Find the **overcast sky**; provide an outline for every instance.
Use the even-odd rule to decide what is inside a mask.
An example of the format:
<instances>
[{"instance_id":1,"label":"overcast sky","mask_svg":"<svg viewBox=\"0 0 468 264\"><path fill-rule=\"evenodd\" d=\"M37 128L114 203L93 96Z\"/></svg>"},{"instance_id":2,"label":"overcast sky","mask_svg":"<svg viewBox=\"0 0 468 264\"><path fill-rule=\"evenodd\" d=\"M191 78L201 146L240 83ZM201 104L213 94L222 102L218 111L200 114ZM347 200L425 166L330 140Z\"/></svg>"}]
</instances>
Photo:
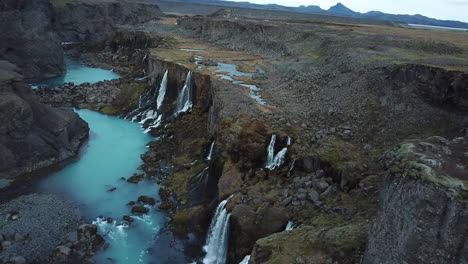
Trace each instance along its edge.
<instances>
[{"instance_id":1,"label":"overcast sky","mask_svg":"<svg viewBox=\"0 0 468 264\"><path fill-rule=\"evenodd\" d=\"M430 17L449 20L456 20L468 22L468 0L233 0L236 1L245 1L253 3L264 4L274 3L287 6L312 5L317 5L324 9L327 9L339 2L340 2L354 11L363 12L367 12L373 10L396 14L421 14Z\"/></svg>"}]
</instances>

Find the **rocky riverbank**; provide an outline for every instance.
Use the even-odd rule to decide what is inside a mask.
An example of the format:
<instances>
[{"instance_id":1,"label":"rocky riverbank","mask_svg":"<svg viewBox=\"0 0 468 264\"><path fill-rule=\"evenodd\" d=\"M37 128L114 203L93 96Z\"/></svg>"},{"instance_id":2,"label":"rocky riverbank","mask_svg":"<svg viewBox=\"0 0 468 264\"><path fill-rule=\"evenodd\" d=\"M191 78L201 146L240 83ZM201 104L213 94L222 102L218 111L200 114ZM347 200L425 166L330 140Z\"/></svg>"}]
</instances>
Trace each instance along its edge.
<instances>
[{"instance_id":1,"label":"rocky riverbank","mask_svg":"<svg viewBox=\"0 0 468 264\"><path fill-rule=\"evenodd\" d=\"M0 262L15 264L30 263L47 261L47 263L70 263L72 258L81 263L93 263L90 259L99 248L104 244L104 240L98 235L96 226L83 224L84 222L77 207L63 198L53 195L31 194L23 196L0 205L0 216L3 220L0 224Z\"/></svg>"}]
</instances>

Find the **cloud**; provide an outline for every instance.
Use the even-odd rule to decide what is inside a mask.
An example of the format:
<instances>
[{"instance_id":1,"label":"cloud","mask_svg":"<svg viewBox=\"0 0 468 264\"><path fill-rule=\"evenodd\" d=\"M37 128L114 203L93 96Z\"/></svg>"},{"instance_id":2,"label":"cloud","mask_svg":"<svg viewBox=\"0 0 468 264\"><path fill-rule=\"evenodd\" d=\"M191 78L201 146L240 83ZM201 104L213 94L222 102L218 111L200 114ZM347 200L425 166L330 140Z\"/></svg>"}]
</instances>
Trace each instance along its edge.
<instances>
[{"instance_id":1,"label":"cloud","mask_svg":"<svg viewBox=\"0 0 468 264\"><path fill-rule=\"evenodd\" d=\"M452 5L464 6L468 6L468 1L458 0L454 0L447 2Z\"/></svg>"}]
</instances>

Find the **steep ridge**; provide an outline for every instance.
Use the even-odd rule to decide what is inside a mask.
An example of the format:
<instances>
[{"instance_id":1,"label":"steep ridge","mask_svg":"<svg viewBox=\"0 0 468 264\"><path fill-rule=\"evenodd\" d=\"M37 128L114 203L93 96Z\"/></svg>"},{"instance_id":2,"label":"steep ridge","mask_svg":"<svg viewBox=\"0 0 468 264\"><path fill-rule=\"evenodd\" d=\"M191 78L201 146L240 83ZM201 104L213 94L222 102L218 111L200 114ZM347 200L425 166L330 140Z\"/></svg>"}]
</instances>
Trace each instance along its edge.
<instances>
[{"instance_id":1,"label":"steep ridge","mask_svg":"<svg viewBox=\"0 0 468 264\"><path fill-rule=\"evenodd\" d=\"M56 15L55 21L53 26L62 41L71 42L85 41L90 42L99 42L111 39L115 30L115 25L130 24L137 24L156 19L162 15L162 13L157 5L153 4L134 1L100 1L78 0L52 0Z\"/></svg>"}]
</instances>

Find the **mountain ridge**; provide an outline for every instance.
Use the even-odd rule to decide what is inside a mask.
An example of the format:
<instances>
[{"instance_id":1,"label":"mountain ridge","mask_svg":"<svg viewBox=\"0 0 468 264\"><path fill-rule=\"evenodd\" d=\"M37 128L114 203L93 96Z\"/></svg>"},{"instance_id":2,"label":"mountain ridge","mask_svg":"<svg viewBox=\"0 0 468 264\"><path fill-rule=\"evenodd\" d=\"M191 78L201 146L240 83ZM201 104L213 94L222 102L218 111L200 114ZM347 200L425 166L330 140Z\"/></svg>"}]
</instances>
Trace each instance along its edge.
<instances>
[{"instance_id":1,"label":"mountain ridge","mask_svg":"<svg viewBox=\"0 0 468 264\"><path fill-rule=\"evenodd\" d=\"M468 29L468 23L460 21L450 20L443 20L432 18L418 14L414 15L402 14L390 14L379 11L374 11L374 10L364 13L354 11L339 2L327 10L325 10L316 5L307 5L309 6L302 5L298 7L291 7L274 4L256 4L245 1L240 2L225 0L173 0L174 2L193 3L216 5L231 7L247 8L294 12L312 14L326 15L346 17L368 19L398 23L417 24L442 27L459 28Z\"/></svg>"}]
</instances>

